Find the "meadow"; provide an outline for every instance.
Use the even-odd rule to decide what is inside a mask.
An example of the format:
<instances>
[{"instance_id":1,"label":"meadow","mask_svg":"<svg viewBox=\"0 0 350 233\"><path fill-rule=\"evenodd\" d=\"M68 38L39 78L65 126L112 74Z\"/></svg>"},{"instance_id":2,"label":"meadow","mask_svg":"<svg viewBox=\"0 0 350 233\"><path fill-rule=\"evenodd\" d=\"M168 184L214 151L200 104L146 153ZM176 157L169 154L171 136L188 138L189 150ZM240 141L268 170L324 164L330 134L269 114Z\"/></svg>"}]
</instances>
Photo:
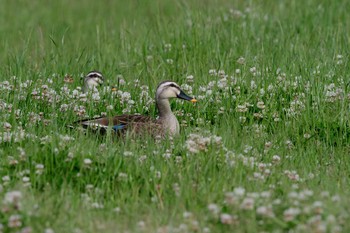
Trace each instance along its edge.
<instances>
[{"instance_id":1,"label":"meadow","mask_svg":"<svg viewBox=\"0 0 350 233\"><path fill-rule=\"evenodd\" d=\"M149 232L166 233L189 232L350 232L350 124L349 119L350 95L349 56L350 1L311 0L299 1L216 0L92 1L0 0L0 232L45 233L74 232ZM119 139L109 135L102 137L66 127L73 122L89 117L139 113L156 117L157 113L154 103L155 88L161 80L175 80L186 93L199 99L195 104L172 99L171 104L181 125L180 136L160 140L149 137ZM81 92L82 77L92 70L100 70L106 79L104 85L96 92L85 95Z\"/></svg>"}]
</instances>

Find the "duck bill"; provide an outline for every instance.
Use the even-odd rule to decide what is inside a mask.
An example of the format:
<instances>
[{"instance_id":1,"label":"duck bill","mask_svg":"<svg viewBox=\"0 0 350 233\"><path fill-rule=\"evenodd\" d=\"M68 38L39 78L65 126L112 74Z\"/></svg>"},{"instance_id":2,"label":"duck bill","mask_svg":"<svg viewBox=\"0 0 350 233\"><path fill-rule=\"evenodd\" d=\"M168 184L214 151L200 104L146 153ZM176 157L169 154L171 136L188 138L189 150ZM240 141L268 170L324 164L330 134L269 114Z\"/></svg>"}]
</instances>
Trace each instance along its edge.
<instances>
[{"instance_id":1,"label":"duck bill","mask_svg":"<svg viewBox=\"0 0 350 233\"><path fill-rule=\"evenodd\" d=\"M186 94L181 90L180 91L180 92L177 96L177 98L183 99L189 101L193 102L193 103L198 101L194 98L192 97L191 97Z\"/></svg>"}]
</instances>

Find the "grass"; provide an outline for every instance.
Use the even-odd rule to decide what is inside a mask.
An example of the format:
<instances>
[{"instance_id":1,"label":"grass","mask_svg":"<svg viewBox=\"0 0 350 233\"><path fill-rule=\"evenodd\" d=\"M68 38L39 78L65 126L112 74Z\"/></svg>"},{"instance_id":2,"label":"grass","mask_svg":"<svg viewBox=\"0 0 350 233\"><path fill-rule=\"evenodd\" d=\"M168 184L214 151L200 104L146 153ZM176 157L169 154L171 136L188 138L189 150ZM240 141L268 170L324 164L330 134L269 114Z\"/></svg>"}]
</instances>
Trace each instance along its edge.
<instances>
[{"instance_id":1,"label":"grass","mask_svg":"<svg viewBox=\"0 0 350 233\"><path fill-rule=\"evenodd\" d=\"M2 127L0 131L0 232L250 232L346 232L350 231L348 197L350 193L349 122L349 18L347 1L308 0L301 3L297 1L171 1L92 1L72 2L67 0L50 2L35 0L28 2L17 0L1 4L0 16L0 122ZM129 112L156 116L155 105L151 102L158 82L169 78L181 84L186 92L197 97L200 101L194 105L172 100L172 106L182 126L180 136L160 142L151 138L117 140L109 136L102 138L92 134L69 129L67 125L85 116L114 115ZM102 71L107 83L99 91L100 100L94 102L90 95L87 102L73 95L81 85L81 76L94 69ZM64 83L65 75L73 76L74 83ZM117 86L119 91L113 94L110 90L110 86ZM133 102L123 98L129 92Z\"/></svg>"}]
</instances>

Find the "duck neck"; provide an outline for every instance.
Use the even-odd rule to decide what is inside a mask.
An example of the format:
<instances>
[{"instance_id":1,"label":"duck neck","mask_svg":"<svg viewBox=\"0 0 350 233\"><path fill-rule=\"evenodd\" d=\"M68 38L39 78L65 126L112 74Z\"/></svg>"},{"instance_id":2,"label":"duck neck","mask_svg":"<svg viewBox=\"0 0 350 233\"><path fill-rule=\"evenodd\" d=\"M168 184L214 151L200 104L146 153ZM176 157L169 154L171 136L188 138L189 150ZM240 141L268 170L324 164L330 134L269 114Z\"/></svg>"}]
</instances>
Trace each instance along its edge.
<instances>
[{"instance_id":1,"label":"duck neck","mask_svg":"<svg viewBox=\"0 0 350 233\"><path fill-rule=\"evenodd\" d=\"M157 100L157 108L159 113L159 117L161 118L165 118L169 116L174 115L171 109L170 104L168 99L160 99L162 100Z\"/></svg>"},{"instance_id":2,"label":"duck neck","mask_svg":"<svg viewBox=\"0 0 350 233\"><path fill-rule=\"evenodd\" d=\"M169 130L169 133L174 134L180 133L179 132L179 124L177 119L173 112L172 112L169 101L168 99L159 99L161 100L157 100L157 107L159 114L159 119L158 119L163 125L165 127Z\"/></svg>"}]
</instances>

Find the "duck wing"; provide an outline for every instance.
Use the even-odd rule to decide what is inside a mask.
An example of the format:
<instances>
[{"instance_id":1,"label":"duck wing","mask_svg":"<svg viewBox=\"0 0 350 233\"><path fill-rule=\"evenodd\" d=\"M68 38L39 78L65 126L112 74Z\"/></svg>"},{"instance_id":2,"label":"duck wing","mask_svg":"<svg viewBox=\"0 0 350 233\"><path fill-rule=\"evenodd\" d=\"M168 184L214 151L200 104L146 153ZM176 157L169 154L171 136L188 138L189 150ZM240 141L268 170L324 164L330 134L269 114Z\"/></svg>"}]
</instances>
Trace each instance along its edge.
<instances>
[{"instance_id":1,"label":"duck wing","mask_svg":"<svg viewBox=\"0 0 350 233\"><path fill-rule=\"evenodd\" d=\"M75 122L75 123L80 125L84 128L89 129L91 129L95 131L99 131L101 134L105 134L110 126L115 132L120 133L124 133L125 131L138 126L151 123L152 125L155 120L147 116L139 115L131 115L123 114L125 115L120 115L112 117L102 117L90 119L86 119Z\"/></svg>"}]
</instances>

